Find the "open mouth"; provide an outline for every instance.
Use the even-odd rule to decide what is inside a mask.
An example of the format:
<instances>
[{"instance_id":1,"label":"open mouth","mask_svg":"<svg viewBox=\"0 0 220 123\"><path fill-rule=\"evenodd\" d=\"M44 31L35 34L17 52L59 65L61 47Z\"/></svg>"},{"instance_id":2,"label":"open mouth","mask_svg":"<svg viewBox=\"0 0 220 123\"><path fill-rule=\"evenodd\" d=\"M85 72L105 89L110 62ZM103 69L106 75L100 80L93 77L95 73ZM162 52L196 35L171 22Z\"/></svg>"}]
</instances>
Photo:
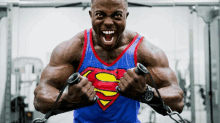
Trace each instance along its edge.
<instances>
[{"instance_id":1,"label":"open mouth","mask_svg":"<svg viewBox=\"0 0 220 123\"><path fill-rule=\"evenodd\" d=\"M102 32L104 36L103 38L104 42L108 42L109 43L113 41L114 37L115 31L102 31Z\"/></svg>"}]
</instances>

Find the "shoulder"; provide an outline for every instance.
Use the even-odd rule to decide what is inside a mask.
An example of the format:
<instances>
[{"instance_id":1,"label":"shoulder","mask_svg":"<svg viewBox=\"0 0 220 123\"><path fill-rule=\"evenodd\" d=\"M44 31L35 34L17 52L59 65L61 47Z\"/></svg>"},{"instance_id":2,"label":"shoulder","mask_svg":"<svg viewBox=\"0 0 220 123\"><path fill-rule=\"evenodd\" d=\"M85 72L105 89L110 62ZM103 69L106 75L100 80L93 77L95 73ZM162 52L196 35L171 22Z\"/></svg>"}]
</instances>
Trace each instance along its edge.
<instances>
[{"instance_id":1,"label":"shoulder","mask_svg":"<svg viewBox=\"0 0 220 123\"><path fill-rule=\"evenodd\" d=\"M124 32L124 36L127 40L128 38L129 43L134 39L137 34L136 32L126 29Z\"/></svg>"},{"instance_id":2,"label":"shoulder","mask_svg":"<svg viewBox=\"0 0 220 123\"><path fill-rule=\"evenodd\" d=\"M144 38L142 42L140 44L138 48L137 54L137 58L138 62L142 63L147 66L151 67L152 65L152 67L156 66L161 67L169 67L169 63L166 55L163 50L153 44Z\"/></svg>"},{"instance_id":3,"label":"shoulder","mask_svg":"<svg viewBox=\"0 0 220 123\"><path fill-rule=\"evenodd\" d=\"M84 31L81 31L69 40L61 42L60 44L55 47L53 51L51 57L50 62L51 66L53 64L57 64L62 63L60 64L66 63L70 63L79 62L81 58L83 48L84 44Z\"/></svg>"}]
</instances>

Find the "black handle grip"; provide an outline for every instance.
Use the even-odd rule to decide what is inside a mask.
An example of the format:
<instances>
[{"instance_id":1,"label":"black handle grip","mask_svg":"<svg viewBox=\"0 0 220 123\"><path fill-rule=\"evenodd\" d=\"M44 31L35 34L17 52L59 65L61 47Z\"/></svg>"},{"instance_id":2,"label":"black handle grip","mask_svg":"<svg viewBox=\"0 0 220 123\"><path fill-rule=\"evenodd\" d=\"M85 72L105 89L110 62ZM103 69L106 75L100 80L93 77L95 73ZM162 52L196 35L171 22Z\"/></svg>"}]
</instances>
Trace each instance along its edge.
<instances>
[{"instance_id":1,"label":"black handle grip","mask_svg":"<svg viewBox=\"0 0 220 123\"><path fill-rule=\"evenodd\" d=\"M80 82L79 73L78 72L73 74L68 78L68 81L67 79L68 84L78 84Z\"/></svg>"},{"instance_id":2,"label":"black handle grip","mask_svg":"<svg viewBox=\"0 0 220 123\"><path fill-rule=\"evenodd\" d=\"M135 69L135 72L139 75L143 75L149 73L149 72L146 67L142 64L141 63L137 63L137 69ZM117 86L116 87L116 91L119 93L121 93L121 89Z\"/></svg>"},{"instance_id":3,"label":"black handle grip","mask_svg":"<svg viewBox=\"0 0 220 123\"><path fill-rule=\"evenodd\" d=\"M50 116L55 115L51 113L54 113L54 108L56 105L59 99L63 93L63 92L66 87L67 86L71 84L78 84L80 81L80 77L79 79L80 74L78 72L73 74L68 78L67 83L62 89L60 92L60 93L57 98L56 102L54 104L52 109L47 113L46 114L42 119L38 118L32 121L32 123L45 123L45 122ZM93 100L95 102L100 98L96 95ZM63 113L62 111L60 112L56 112L57 114L62 113Z\"/></svg>"},{"instance_id":4,"label":"black handle grip","mask_svg":"<svg viewBox=\"0 0 220 123\"><path fill-rule=\"evenodd\" d=\"M79 75L80 75L78 72L73 74L68 78L68 81L67 79L68 84L78 84L80 81ZM93 100L93 102L95 102L100 98L96 95Z\"/></svg>"},{"instance_id":5,"label":"black handle grip","mask_svg":"<svg viewBox=\"0 0 220 123\"><path fill-rule=\"evenodd\" d=\"M139 75L143 75L148 73L149 72L146 67L142 64L141 63L137 63L137 69L135 69L135 72Z\"/></svg>"}]
</instances>

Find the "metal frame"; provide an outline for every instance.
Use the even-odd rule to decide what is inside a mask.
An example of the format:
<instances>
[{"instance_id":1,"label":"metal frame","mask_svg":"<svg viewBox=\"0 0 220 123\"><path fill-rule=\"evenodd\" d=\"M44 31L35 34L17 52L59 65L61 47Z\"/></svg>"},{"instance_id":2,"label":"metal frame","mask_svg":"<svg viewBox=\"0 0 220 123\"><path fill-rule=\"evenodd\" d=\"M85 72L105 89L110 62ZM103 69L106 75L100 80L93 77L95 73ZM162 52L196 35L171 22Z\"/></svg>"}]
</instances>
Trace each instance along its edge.
<instances>
[{"instance_id":1,"label":"metal frame","mask_svg":"<svg viewBox=\"0 0 220 123\"><path fill-rule=\"evenodd\" d=\"M5 109L5 101L4 103L5 99L5 95L3 100L2 104L3 103L1 111L0 122L4 122L5 120L5 111L4 113ZM3 17L7 17L7 8L2 7L1 9L0 7L0 21ZM5 90L5 92L6 92L6 91ZM4 109L4 110L3 111L3 109Z\"/></svg>"},{"instance_id":2,"label":"metal frame","mask_svg":"<svg viewBox=\"0 0 220 123\"><path fill-rule=\"evenodd\" d=\"M5 108L6 106L5 113L5 123L10 123L11 121L11 105L10 107L11 99L11 67L12 59L11 55L12 43L12 4L8 3L7 6L7 72L6 85L5 102Z\"/></svg>"},{"instance_id":3,"label":"metal frame","mask_svg":"<svg viewBox=\"0 0 220 123\"><path fill-rule=\"evenodd\" d=\"M5 91L4 100L2 107L1 118L1 122L7 123L11 123L11 104L10 106L11 100L11 63L12 59L11 56L12 40L12 8L13 5L10 3L8 3L6 7L0 7L0 21L3 17L7 17L7 56L6 79Z\"/></svg>"},{"instance_id":4,"label":"metal frame","mask_svg":"<svg viewBox=\"0 0 220 123\"><path fill-rule=\"evenodd\" d=\"M220 83L219 85L220 77L220 63L219 63L218 67L218 71L219 75L217 75L218 79L218 85L219 83L218 87L219 89L217 94L219 97L220 93ZM220 18L218 18L218 34L220 33ZM220 112L220 99L218 96L218 101L219 105L218 112ZM220 35L218 35L218 37L219 41L218 45L219 43L218 48L219 50L220 48ZM218 51L218 61L220 62L220 54ZM220 121L220 117L218 117L219 122ZM219 9L219 11L220 11L220 10Z\"/></svg>"},{"instance_id":5,"label":"metal frame","mask_svg":"<svg viewBox=\"0 0 220 123\"><path fill-rule=\"evenodd\" d=\"M10 106L11 100L11 64L12 60L11 56L12 40L12 5L13 4L9 3L7 4L7 8L1 8L1 13L0 20L3 17L7 16L7 57L6 76L6 80L5 91L4 100L3 104L2 109L5 109L3 110L2 111L1 118L1 122L7 123L11 123L11 104ZM2 112L4 111L4 113Z\"/></svg>"},{"instance_id":6,"label":"metal frame","mask_svg":"<svg viewBox=\"0 0 220 123\"><path fill-rule=\"evenodd\" d=\"M220 111L220 104L219 100L220 88L220 83L219 85L220 77L219 79L220 73L220 55L219 51L220 45L220 37L219 39L220 33L219 35L220 27L220 19L218 18L213 18L213 21L207 26L209 27L208 31L210 31L210 39L209 43L210 47L209 56L210 60L209 61L209 70L210 68L209 74L209 78L210 78L208 82L210 83L209 87L213 89L210 92L211 97L210 102L212 101L213 123L219 123L220 121L219 115ZM208 112L207 113L208 115Z\"/></svg>"},{"instance_id":7,"label":"metal frame","mask_svg":"<svg viewBox=\"0 0 220 123\"><path fill-rule=\"evenodd\" d=\"M196 5L201 6L213 6L218 5L219 7L220 3L218 2L213 2L201 3L197 2L191 3L192 2L186 3L177 2L179 3L175 2L160 2L162 3L154 2L142 2L142 4L149 5L153 7L165 7L182 6L192 6ZM37 2L19 2L19 6L22 8L33 8L37 7L35 8L42 7L55 7L61 5L68 4L72 4L69 2L42 2L44 3L40 2L41 3ZM91 3L90 2L86 2L76 6L74 7L91 7ZM129 5L129 7L135 7L137 6Z\"/></svg>"},{"instance_id":8,"label":"metal frame","mask_svg":"<svg viewBox=\"0 0 220 123\"><path fill-rule=\"evenodd\" d=\"M147 2L139 1L141 2L136 2L138 3L152 6L153 7L165 7L182 6L186 6L184 7L191 6L196 6L194 5L203 6L219 6L220 4L220 2L185 2L167 1L145 1ZM21 8L38 8L51 7L53 8L57 6L68 4L75 3L71 1L20 1L16 3L13 3L13 6L19 6ZM91 7L91 2L81 2L83 3L75 6L73 7ZM1 5L0 3L0 7L6 7L7 5L6 3L2 3ZM129 7L135 7L137 6L129 5Z\"/></svg>"},{"instance_id":9,"label":"metal frame","mask_svg":"<svg viewBox=\"0 0 220 123\"><path fill-rule=\"evenodd\" d=\"M1 8L0 6L0 20L4 17L8 16L7 15L7 9L3 7Z\"/></svg>"},{"instance_id":10,"label":"metal frame","mask_svg":"<svg viewBox=\"0 0 220 123\"><path fill-rule=\"evenodd\" d=\"M217 52L218 56L215 56L214 53L216 53L216 49L219 53L219 48L220 47L216 48L217 46L216 41L214 41L215 36L211 33L211 31L214 26L212 28L211 26L216 17L219 16L219 9L217 9L209 7L195 7L193 11L192 9L193 12L197 12L198 15L197 16L202 18L205 23L207 24L205 30L205 43L204 47L205 53L205 59L206 79L206 100L208 100L206 103L206 109L207 119L207 123L217 123L220 121L218 115L220 111L220 106L216 101L220 100L218 97L220 93L220 83L218 86L219 81L219 78L216 75L216 73L213 73L213 69L216 69L219 71L219 66L218 66L220 63L219 63L215 63L218 64L216 68L213 67L213 60L217 61L218 62L220 56ZM215 29L214 31L217 35L220 36L218 31L217 34ZM217 78L218 78L218 80L216 80ZM219 42L220 38L218 41ZM216 59L214 58L217 57Z\"/></svg>"},{"instance_id":11,"label":"metal frame","mask_svg":"<svg viewBox=\"0 0 220 123\"><path fill-rule=\"evenodd\" d=\"M194 84L194 47L193 49L194 45L193 32L193 16L191 13L189 16L189 57L190 55L189 62L189 67L190 83L190 94L191 92L190 96L191 112L191 122L194 123L195 123L195 99Z\"/></svg>"},{"instance_id":12,"label":"metal frame","mask_svg":"<svg viewBox=\"0 0 220 123\"><path fill-rule=\"evenodd\" d=\"M11 67L12 59L11 61L12 35L12 31L11 33L12 27L12 14L11 10L13 6L18 6L21 8L26 8L53 7L53 8L60 5L66 4L70 4L72 2L42 2L44 1L36 2L37 1L33 2L29 1L30 2L21 1L17 3L9 3L11 2L0 4L0 19L3 17L7 16L7 31L8 29L7 36L8 36L7 39L7 70L5 96L4 108L5 113L3 114L4 122L6 123L10 123L11 119L10 116L10 112L11 92ZM201 6L220 6L220 3L218 2L202 2L204 3L198 2L191 2L187 3L183 2L142 2L142 3L150 5L153 7L164 7L183 6L196 6L194 5ZM189 33L190 33L190 66L191 70L190 79L192 85L191 87L191 91L192 95L194 95L193 80L194 82L193 67L193 41L193 30L191 29ZM91 5L91 3L89 2L85 2L80 5L74 6L77 7L90 7ZM192 109L192 121L196 121L194 120L195 116L195 109ZM191 104L195 105L195 99L194 101L192 100ZM216 13L217 16L218 14L220 12L216 11L217 15ZM128 6L131 7L135 7L133 6ZM193 96L192 99L194 99ZM208 80L210 79L209 77Z\"/></svg>"}]
</instances>

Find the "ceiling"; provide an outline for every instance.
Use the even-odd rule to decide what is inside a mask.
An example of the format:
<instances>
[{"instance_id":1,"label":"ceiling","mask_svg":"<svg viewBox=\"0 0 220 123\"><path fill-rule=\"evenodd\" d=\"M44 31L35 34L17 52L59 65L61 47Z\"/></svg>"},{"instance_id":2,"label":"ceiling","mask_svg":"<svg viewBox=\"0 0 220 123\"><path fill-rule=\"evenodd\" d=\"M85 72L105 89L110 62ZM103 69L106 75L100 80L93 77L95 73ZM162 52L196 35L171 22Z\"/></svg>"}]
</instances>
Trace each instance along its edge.
<instances>
[{"instance_id":1,"label":"ceiling","mask_svg":"<svg viewBox=\"0 0 220 123\"><path fill-rule=\"evenodd\" d=\"M219 0L128 0L128 2L219 2ZM45 1L50 1L51 2L58 1L62 2L60 1L71 2L89 2L92 0L19 0L22 1L42 1L40 2ZM13 0L5 0L8 1L15 1Z\"/></svg>"},{"instance_id":2,"label":"ceiling","mask_svg":"<svg viewBox=\"0 0 220 123\"><path fill-rule=\"evenodd\" d=\"M73 7L89 7L91 3L89 2L92 0L0 0L0 8L1 6L5 6L8 5L6 4L11 2L19 4L20 7L31 7L29 8L38 7L53 7L62 5L75 3L82 2L82 4ZM128 0L128 2L133 3L138 3L152 6L153 7L158 7L175 6L192 6L196 5L203 6L207 6L220 5L220 0ZM136 6L131 6L130 4L130 7L138 7Z\"/></svg>"}]
</instances>

